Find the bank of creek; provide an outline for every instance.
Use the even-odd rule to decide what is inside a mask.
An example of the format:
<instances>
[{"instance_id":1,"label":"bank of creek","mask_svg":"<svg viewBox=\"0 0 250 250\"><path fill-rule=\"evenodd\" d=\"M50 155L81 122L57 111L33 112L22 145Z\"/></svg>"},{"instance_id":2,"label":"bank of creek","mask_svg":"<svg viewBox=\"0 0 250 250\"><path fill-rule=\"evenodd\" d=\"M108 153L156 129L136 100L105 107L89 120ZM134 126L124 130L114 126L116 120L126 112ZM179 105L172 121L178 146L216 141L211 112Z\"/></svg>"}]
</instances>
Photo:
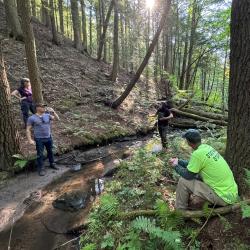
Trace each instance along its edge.
<instances>
[{"instance_id":1,"label":"bank of creek","mask_svg":"<svg viewBox=\"0 0 250 250\"><path fill-rule=\"evenodd\" d=\"M84 151L78 150L73 151L61 156L57 157L57 163L60 168L59 172L48 169L45 177L39 177L36 172L28 172L20 174L15 178L9 181L5 186L1 188L0 201L0 250L41 250L64 249L78 249L78 241L75 240L65 245L61 246L62 244L75 238L81 233L82 227L91 208L92 204L96 197L103 189L103 182L109 181L120 159L128 158L132 149L142 147L152 135L139 138L137 137L127 137L108 145ZM78 167L81 162L81 169L75 172L72 166Z\"/></svg>"}]
</instances>

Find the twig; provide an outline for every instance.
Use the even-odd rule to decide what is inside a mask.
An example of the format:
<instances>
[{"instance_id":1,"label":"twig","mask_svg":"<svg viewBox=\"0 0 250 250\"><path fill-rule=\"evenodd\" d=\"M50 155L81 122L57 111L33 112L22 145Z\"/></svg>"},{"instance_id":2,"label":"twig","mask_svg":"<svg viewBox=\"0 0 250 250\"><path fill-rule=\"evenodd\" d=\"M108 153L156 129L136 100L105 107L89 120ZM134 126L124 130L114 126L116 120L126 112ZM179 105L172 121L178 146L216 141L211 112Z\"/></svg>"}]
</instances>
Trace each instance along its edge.
<instances>
[{"instance_id":1,"label":"twig","mask_svg":"<svg viewBox=\"0 0 250 250\"><path fill-rule=\"evenodd\" d=\"M12 249L10 248L12 236L12 234L15 221L13 216L13 219L10 233L8 246L8 250Z\"/></svg>"},{"instance_id":2,"label":"twig","mask_svg":"<svg viewBox=\"0 0 250 250\"><path fill-rule=\"evenodd\" d=\"M187 249L189 249L194 240L195 240L204 228L208 222L214 210L216 204L215 203L212 209L211 209L210 213L205 222L199 230L195 236L196 237L193 237L190 241L187 246Z\"/></svg>"},{"instance_id":3,"label":"twig","mask_svg":"<svg viewBox=\"0 0 250 250\"><path fill-rule=\"evenodd\" d=\"M82 94L79 88L75 85L66 79L63 79L63 80L77 89L79 93L79 96L81 99L82 95Z\"/></svg>"},{"instance_id":4,"label":"twig","mask_svg":"<svg viewBox=\"0 0 250 250\"><path fill-rule=\"evenodd\" d=\"M53 250L56 250L63 246L64 246L74 241L75 241L80 238L83 234L83 233L77 237L66 242L54 248Z\"/></svg>"}]
</instances>

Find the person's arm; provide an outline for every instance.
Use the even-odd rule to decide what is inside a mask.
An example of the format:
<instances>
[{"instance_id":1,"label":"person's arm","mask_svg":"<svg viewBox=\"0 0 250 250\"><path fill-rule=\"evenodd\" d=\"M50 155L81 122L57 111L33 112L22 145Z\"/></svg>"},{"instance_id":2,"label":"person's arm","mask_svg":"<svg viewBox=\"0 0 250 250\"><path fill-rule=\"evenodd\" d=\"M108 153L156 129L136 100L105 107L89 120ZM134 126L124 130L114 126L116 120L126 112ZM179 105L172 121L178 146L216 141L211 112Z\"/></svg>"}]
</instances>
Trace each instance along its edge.
<instances>
[{"instance_id":1,"label":"person's arm","mask_svg":"<svg viewBox=\"0 0 250 250\"><path fill-rule=\"evenodd\" d=\"M15 97L20 101L24 99L26 99L26 97L21 97L19 91L17 90L13 90L15 91L11 92L11 96L14 96Z\"/></svg>"},{"instance_id":2,"label":"person's arm","mask_svg":"<svg viewBox=\"0 0 250 250\"><path fill-rule=\"evenodd\" d=\"M196 179L197 174L190 171L186 168L183 167L179 165L176 165L174 168L177 173L182 177L185 179L189 180Z\"/></svg>"},{"instance_id":3,"label":"person's arm","mask_svg":"<svg viewBox=\"0 0 250 250\"><path fill-rule=\"evenodd\" d=\"M50 114L50 119L52 120L56 120L55 119L59 121L60 119L58 115L54 110L53 108L47 108L47 111L52 114Z\"/></svg>"},{"instance_id":4,"label":"person's arm","mask_svg":"<svg viewBox=\"0 0 250 250\"><path fill-rule=\"evenodd\" d=\"M168 120L173 118L173 114L171 112L170 115L166 117L161 118L158 120L165 121L163 120Z\"/></svg>"},{"instance_id":5,"label":"person's arm","mask_svg":"<svg viewBox=\"0 0 250 250\"><path fill-rule=\"evenodd\" d=\"M35 145L35 143L31 136L31 130L32 126L31 125L27 125L26 132L26 134L28 141L31 145Z\"/></svg>"}]
</instances>

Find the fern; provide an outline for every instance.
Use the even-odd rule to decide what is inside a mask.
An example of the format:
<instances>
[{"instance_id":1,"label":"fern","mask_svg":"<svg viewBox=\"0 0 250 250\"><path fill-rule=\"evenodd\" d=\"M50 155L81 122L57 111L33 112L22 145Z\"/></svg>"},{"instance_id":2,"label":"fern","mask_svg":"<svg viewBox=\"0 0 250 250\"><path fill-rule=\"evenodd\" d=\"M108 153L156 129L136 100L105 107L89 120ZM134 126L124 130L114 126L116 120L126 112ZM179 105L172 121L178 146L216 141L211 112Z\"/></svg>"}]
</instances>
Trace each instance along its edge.
<instances>
[{"instance_id":1,"label":"fern","mask_svg":"<svg viewBox=\"0 0 250 250\"><path fill-rule=\"evenodd\" d=\"M162 241L165 245L173 249L180 249L179 243L178 245L177 242L180 242L180 236L179 232L175 231L166 231L155 225L155 220L152 220L152 221L148 218L147 218L140 216L134 220L132 224L132 228L139 231L140 232L144 232L148 233L151 237L156 238L157 238Z\"/></svg>"},{"instance_id":2,"label":"fern","mask_svg":"<svg viewBox=\"0 0 250 250\"><path fill-rule=\"evenodd\" d=\"M109 233L107 233L104 237L104 238L101 244L101 248L104 249L109 248L113 248L114 246L114 240L113 236Z\"/></svg>"},{"instance_id":3,"label":"fern","mask_svg":"<svg viewBox=\"0 0 250 250\"><path fill-rule=\"evenodd\" d=\"M160 220L161 226L166 229L171 229L176 228L180 225L184 223L184 219L178 211L171 211L168 205L165 201L161 200L157 200L156 203L155 207L157 214L157 215Z\"/></svg>"},{"instance_id":4,"label":"fern","mask_svg":"<svg viewBox=\"0 0 250 250\"><path fill-rule=\"evenodd\" d=\"M95 244L91 243L92 244L88 244L81 248L81 250L96 250L97 249Z\"/></svg>"},{"instance_id":5,"label":"fern","mask_svg":"<svg viewBox=\"0 0 250 250\"><path fill-rule=\"evenodd\" d=\"M250 218L250 206L248 205L244 202L242 202L241 205L242 216L243 220L245 218Z\"/></svg>"},{"instance_id":6,"label":"fern","mask_svg":"<svg viewBox=\"0 0 250 250\"><path fill-rule=\"evenodd\" d=\"M118 208L119 204L117 199L113 196L109 194L104 194L100 199L100 210L101 215L103 213L104 216L110 216L117 215L118 213Z\"/></svg>"}]
</instances>

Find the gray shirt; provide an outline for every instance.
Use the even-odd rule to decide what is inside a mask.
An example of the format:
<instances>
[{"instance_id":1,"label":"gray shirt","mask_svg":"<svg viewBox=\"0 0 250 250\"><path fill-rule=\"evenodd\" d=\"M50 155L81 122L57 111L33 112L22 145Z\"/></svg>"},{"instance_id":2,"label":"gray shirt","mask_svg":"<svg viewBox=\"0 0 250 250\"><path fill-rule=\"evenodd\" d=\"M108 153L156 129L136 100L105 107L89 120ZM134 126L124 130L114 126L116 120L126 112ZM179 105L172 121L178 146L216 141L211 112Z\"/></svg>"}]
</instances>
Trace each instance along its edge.
<instances>
[{"instance_id":1,"label":"gray shirt","mask_svg":"<svg viewBox=\"0 0 250 250\"><path fill-rule=\"evenodd\" d=\"M34 130L34 136L35 140L37 138L41 139L42 138L50 138L51 136L51 118L50 114L46 113L41 116L35 114L29 117L27 123L28 126L32 126Z\"/></svg>"}]
</instances>

